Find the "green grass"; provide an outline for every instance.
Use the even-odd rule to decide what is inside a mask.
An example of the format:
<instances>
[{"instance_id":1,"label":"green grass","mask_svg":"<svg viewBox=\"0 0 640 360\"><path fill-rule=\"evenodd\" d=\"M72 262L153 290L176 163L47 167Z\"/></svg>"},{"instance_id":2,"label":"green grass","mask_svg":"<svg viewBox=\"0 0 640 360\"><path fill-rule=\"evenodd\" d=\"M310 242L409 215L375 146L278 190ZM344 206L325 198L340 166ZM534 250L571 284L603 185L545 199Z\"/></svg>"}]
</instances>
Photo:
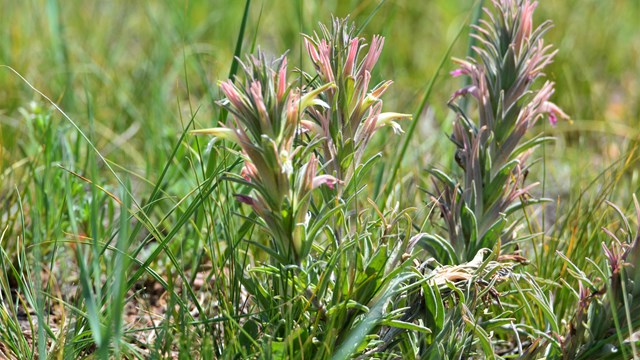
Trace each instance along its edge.
<instances>
[{"instance_id":1,"label":"green grass","mask_svg":"<svg viewBox=\"0 0 640 360\"><path fill-rule=\"evenodd\" d=\"M532 195L552 199L550 203L521 210L514 243L494 246L477 263L452 250L434 199L434 177L426 170L441 169L454 178L462 176L454 158L455 147L448 138L455 118L446 101L464 82L447 74L456 67L449 58L466 56L469 47L468 28L479 1L252 1L124 2L33 0L4 2L0 20L0 92L0 357L27 358L337 358L377 356L381 358L452 358L521 356L525 358L638 358L638 301L623 295L639 293L626 279L640 281L630 266L613 276L602 246L617 243L603 228L630 244L637 228L633 195L639 193L640 62L639 2L576 0L539 3L534 21L553 20L554 26L545 37L559 52L546 74L557 84L554 99L573 119L552 128L543 120L531 131L556 137L533 153L527 182L542 181ZM394 80L384 98L384 110L414 114L412 122L400 123L407 133L397 137L386 127L373 136L362 163L341 199L324 187L311 195L310 260L297 264L278 264L267 229L251 208L236 201L233 194L252 194L237 178L243 165L238 148L230 142L191 135L190 130L214 127L227 115L215 102L224 97L216 84L241 71L233 57L261 50L274 57L288 50L289 67L312 71L300 34L319 31L318 23L330 24L331 15L350 16L365 39L380 33L387 40L371 81ZM518 252L529 260L526 265L498 258ZM579 292L580 285L591 293L588 301ZM513 274L498 281L497 273Z\"/></svg>"}]
</instances>

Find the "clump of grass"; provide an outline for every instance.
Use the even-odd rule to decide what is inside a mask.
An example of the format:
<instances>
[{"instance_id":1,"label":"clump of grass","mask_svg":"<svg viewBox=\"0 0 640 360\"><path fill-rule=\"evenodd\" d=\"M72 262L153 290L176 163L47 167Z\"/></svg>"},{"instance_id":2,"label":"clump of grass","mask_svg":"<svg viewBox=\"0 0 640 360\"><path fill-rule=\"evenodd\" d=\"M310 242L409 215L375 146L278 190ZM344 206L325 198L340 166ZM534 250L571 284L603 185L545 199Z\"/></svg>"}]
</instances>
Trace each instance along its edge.
<instances>
[{"instance_id":1,"label":"clump of grass","mask_svg":"<svg viewBox=\"0 0 640 360\"><path fill-rule=\"evenodd\" d=\"M635 359L639 356L637 330L640 325L636 315L640 309L638 300L640 293L638 286L640 279L640 220L640 206L634 195L637 226L635 232L621 208L609 203L619 217L620 226L617 232L602 227L603 232L608 235L610 243L601 242L607 265L598 265L591 260L594 267L594 273L592 277L588 276L569 260L565 257L578 281L578 288L574 290L578 303L566 333L561 338L562 349L561 356L566 359L582 359L615 357ZM599 284L593 279L598 276L605 284Z\"/></svg>"}]
</instances>

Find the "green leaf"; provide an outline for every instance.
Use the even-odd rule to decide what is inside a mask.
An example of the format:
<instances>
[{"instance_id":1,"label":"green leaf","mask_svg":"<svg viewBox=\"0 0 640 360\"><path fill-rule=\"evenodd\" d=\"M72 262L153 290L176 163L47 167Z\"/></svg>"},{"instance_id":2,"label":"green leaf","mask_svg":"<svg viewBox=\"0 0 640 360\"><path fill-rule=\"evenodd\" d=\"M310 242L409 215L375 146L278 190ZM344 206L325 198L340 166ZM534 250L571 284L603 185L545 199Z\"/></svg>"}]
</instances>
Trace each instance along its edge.
<instances>
[{"instance_id":1,"label":"green leaf","mask_svg":"<svg viewBox=\"0 0 640 360\"><path fill-rule=\"evenodd\" d=\"M416 243L426 250L439 262L444 265L449 265L458 264L459 260L455 251L450 242L436 234L431 234L423 233L415 236L420 236Z\"/></svg>"},{"instance_id":2,"label":"green leaf","mask_svg":"<svg viewBox=\"0 0 640 360\"><path fill-rule=\"evenodd\" d=\"M437 178L437 179L451 188L455 188L456 184L456 182L450 177L447 174L440 170L433 168L435 169L431 169L427 170L431 175Z\"/></svg>"},{"instance_id":3,"label":"green leaf","mask_svg":"<svg viewBox=\"0 0 640 360\"><path fill-rule=\"evenodd\" d=\"M348 333L345 341L340 346L332 357L333 360L347 360L357 350L373 328L381 322L384 314L384 309L389 299L396 294L400 284L414 275L410 273L404 273L393 280L363 319L356 327Z\"/></svg>"},{"instance_id":4,"label":"green leaf","mask_svg":"<svg viewBox=\"0 0 640 360\"><path fill-rule=\"evenodd\" d=\"M529 199L525 202L524 203L519 201L513 204L507 208L504 213L506 217L507 216L508 216L531 205L537 204L548 203L553 202L553 200L548 198L543 198L539 199Z\"/></svg>"},{"instance_id":5,"label":"green leaf","mask_svg":"<svg viewBox=\"0 0 640 360\"><path fill-rule=\"evenodd\" d=\"M383 322L383 326L384 325L392 327L414 331L427 334L431 334L432 333L431 329L428 328L420 325L408 322L406 322L398 320L390 320Z\"/></svg>"},{"instance_id":6,"label":"green leaf","mask_svg":"<svg viewBox=\"0 0 640 360\"><path fill-rule=\"evenodd\" d=\"M339 204L339 205L331 209L324 214L319 220L314 222L310 228L307 233L307 239L315 239L318 233L322 228L323 226L327 224L330 219L334 218L334 215L340 211L344 206L344 204Z\"/></svg>"},{"instance_id":7,"label":"green leaf","mask_svg":"<svg viewBox=\"0 0 640 360\"><path fill-rule=\"evenodd\" d=\"M437 334L444 328L445 314L445 309L439 290L435 284L424 283L423 287L425 305L427 312L427 326Z\"/></svg>"},{"instance_id":8,"label":"green leaf","mask_svg":"<svg viewBox=\"0 0 640 360\"><path fill-rule=\"evenodd\" d=\"M469 252L468 254L475 254L479 250L478 245L478 229L476 217L472 210L464 203L461 210L461 222L463 234L468 246Z\"/></svg>"},{"instance_id":9,"label":"green leaf","mask_svg":"<svg viewBox=\"0 0 640 360\"><path fill-rule=\"evenodd\" d=\"M271 359L280 360L280 359L284 360L287 359L286 352L286 346L285 342L281 341L272 341L270 345L271 345L270 353ZM267 353L266 351L265 354Z\"/></svg>"},{"instance_id":10,"label":"green leaf","mask_svg":"<svg viewBox=\"0 0 640 360\"><path fill-rule=\"evenodd\" d=\"M492 343L488 333L481 327L473 317L473 315L463 303L463 318L467 326L467 330L473 331L483 350L484 354L484 358L489 359L495 359L496 357L494 352Z\"/></svg>"},{"instance_id":11,"label":"green leaf","mask_svg":"<svg viewBox=\"0 0 640 360\"><path fill-rule=\"evenodd\" d=\"M515 159L505 164L495 173L490 181L485 183L484 200L485 206L488 208L497 200L504 194L504 189L505 185L510 178L513 170L520 162L519 160Z\"/></svg>"},{"instance_id":12,"label":"green leaf","mask_svg":"<svg viewBox=\"0 0 640 360\"><path fill-rule=\"evenodd\" d=\"M554 137L544 137L539 135L521 144L513 150L509 156L509 160L512 160L522 153L530 149L540 145L544 143L556 141Z\"/></svg>"},{"instance_id":13,"label":"green leaf","mask_svg":"<svg viewBox=\"0 0 640 360\"><path fill-rule=\"evenodd\" d=\"M482 247L490 247L501 239L502 232L507 222L505 217L501 216L482 236L481 241Z\"/></svg>"},{"instance_id":14,"label":"green leaf","mask_svg":"<svg viewBox=\"0 0 640 360\"><path fill-rule=\"evenodd\" d=\"M378 247L378 248L371 259L368 263L366 267L365 273L370 276L370 275L374 275L378 274L382 275L383 270L388 259L388 246L389 245L385 244Z\"/></svg>"}]
</instances>

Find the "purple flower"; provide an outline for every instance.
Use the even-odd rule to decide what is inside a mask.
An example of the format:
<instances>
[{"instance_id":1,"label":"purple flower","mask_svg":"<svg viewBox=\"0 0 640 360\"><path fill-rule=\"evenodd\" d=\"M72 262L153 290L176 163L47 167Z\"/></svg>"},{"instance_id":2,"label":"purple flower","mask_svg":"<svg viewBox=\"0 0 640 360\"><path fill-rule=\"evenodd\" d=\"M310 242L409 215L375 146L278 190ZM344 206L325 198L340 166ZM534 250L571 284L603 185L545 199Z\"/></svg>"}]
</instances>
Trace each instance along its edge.
<instances>
[{"instance_id":1,"label":"purple flower","mask_svg":"<svg viewBox=\"0 0 640 360\"><path fill-rule=\"evenodd\" d=\"M449 100L450 103L460 97L462 97L468 94L470 94L479 99L480 97L478 89L478 87L474 85L470 85L462 88L454 92L454 93Z\"/></svg>"}]
</instances>

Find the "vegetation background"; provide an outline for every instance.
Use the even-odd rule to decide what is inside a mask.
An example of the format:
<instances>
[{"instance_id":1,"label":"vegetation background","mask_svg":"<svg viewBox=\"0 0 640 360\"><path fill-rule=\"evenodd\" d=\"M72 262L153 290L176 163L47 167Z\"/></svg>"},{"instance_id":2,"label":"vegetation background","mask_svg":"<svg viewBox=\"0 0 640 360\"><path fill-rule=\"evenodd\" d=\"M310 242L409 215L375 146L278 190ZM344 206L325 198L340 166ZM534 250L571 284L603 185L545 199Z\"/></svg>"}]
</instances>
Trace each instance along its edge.
<instances>
[{"instance_id":1,"label":"vegetation background","mask_svg":"<svg viewBox=\"0 0 640 360\"><path fill-rule=\"evenodd\" d=\"M290 65L308 70L312 65L304 62L301 33L317 31L319 22L328 23L332 16L351 16L367 38L376 33L386 37L385 47L373 76L374 80L393 79L395 83L385 96L385 108L412 114L418 107L428 82L438 72L428 111L422 114L399 171L400 184L393 195L400 208L416 207L423 218L430 209L428 196L419 189L432 186L425 169L432 167L453 168L453 147L446 135L451 132L453 116L445 104L462 80L447 75L455 66L449 59L440 70L439 66L452 43L451 57L465 57L468 49L468 26L478 2L458 0L330 1L252 0L245 15L245 1L159 1L1 0L0 15L0 64L10 66L0 68L0 221L3 291L20 288L34 305L50 303L49 297L30 290L50 272L62 276L44 295L76 290L62 286L65 280L83 278L71 264L79 257L73 242L109 235L119 210L105 193L87 185L92 181L111 193L120 194L123 180L131 195L120 198L124 203L157 199L158 207L146 214L165 235L189 220L177 216L190 211L181 201L193 195L203 179L193 164L193 147L177 146L191 118L197 128L214 126L220 113L214 102L221 98L216 81L228 79L242 21L246 20L241 53L249 53L258 48L276 56L289 49ZM559 52L546 74L557 84L554 99L571 116L572 122L560 122L555 128L539 122L540 130L558 138L537 153L542 162L528 175L545 183L536 190L558 201L545 207L541 228L555 228L541 237L550 256L536 259L539 272L554 273L555 249L561 250L579 266L588 269L587 256L603 262L600 228L614 223L604 199L619 204L628 214L632 213L632 195L640 190L638 147L640 137L640 1L565 0L540 2L535 23L549 18L555 26L545 37ZM202 276L188 270L211 243L177 239L170 244L183 268L179 270L165 253L155 254L151 266L162 278L173 279ZM384 159L393 159L402 140L386 129L374 137L372 148L382 150ZM51 106L34 88L54 100L73 122L54 111L43 125L32 119ZM105 267L109 275L122 266L117 257L87 266ZM17 275L25 262L39 264L32 269L34 280ZM138 254L154 254L154 246L127 244ZM44 315L14 308L16 320ZM14 345L29 349L34 342L27 338L20 340L16 331ZM61 202L75 202L77 209L58 211ZM82 234L77 224L90 223L93 234ZM558 305L559 314L570 311L570 305ZM78 173L91 180L78 180ZM217 216L232 216L224 211Z\"/></svg>"},{"instance_id":2,"label":"vegetation background","mask_svg":"<svg viewBox=\"0 0 640 360\"><path fill-rule=\"evenodd\" d=\"M212 99L219 99L216 82L227 78L244 12L244 1L127 2L69 1L5 1L3 5L0 56L2 63L13 68L54 101L82 128L88 128L87 107L90 103L96 128L96 144L110 159L151 180L165 162L190 108L198 108L197 124L206 126L212 123ZM556 26L546 37L559 51L548 75L557 84L556 100L575 121L546 131L559 136L558 144L546 153L553 166L547 166L551 183L559 195L567 195L570 189L581 189L634 145L638 138L639 103L640 31L636 23L640 15L640 3L632 0L624 1L569 0L543 2L536 13L536 20L551 19ZM301 34L318 30L317 24L336 16L350 15L356 23L363 24L374 13L363 31L364 35L381 34L388 39L374 78L394 78L395 86L386 99L389 108L411 110L417 108L422 90L436 70L442 57L462 26L469 23L474 1L386 1L378 8L379 1L252 1L242 51L247 52L258 47L275 56L289 49L292 64L299 64L302 46ZM445 102L458 84L446 76L440 76L429 104L434 110L432 119L422 120L401 173L416 175L428 164L446 163L451 156L445 136L435 136L448 131L452 121ZM2 169L10 168L21 156L15 149L25 130L17 111L31 100L43 101L23 81L5 69L0 73L2 120ZM451 56L464 57L468 43L467 36L461 36L454 46ZM385 142L387 151L392 151L399 139L380 136L376 140ZM447 61L444 71L453 69L453 64ZM622 191L628 195L635 190L627 187Z\"/></svg>"}]
</instances>

